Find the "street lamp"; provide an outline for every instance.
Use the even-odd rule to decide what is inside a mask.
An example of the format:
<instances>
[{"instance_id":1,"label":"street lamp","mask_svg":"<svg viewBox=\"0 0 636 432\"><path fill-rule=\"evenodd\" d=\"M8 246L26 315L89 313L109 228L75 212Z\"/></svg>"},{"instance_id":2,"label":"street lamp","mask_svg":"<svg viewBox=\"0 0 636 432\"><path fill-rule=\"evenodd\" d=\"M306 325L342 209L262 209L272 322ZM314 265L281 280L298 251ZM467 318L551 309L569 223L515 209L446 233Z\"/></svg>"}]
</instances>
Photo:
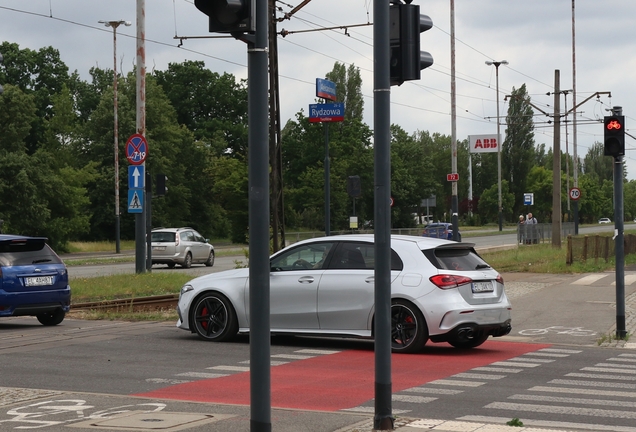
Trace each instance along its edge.
<instances>
[{"instance_id":1,"label":"street lamp","mask_svg":"<svg viewBox=\"0 0 636 432\"><path fill-rule=\"evenodd\" d=\"M116 233L116 253L120 253L120 219L119 196L119 173L118 150L118 134L117 93L117 66L116 43L116 32L119 25L131 26L131 22L122 20L114 21L103 21L101 20L98 22L103 24L107 27L113 27L113 43L114 65L114 79L113 83L114 101L114 157L115 179L115 211Z\"/></svg>"},{"instance_id":2,"label":"street lamp","mask_svg":"<svg viewBox=\"0 0 636 432\"><path fill-rule=\"evenodd\" d=\"M502 231L503 220L502 203L501 174L501 147L500 124L499 101L499 80L498 69L501 64L507 65L509 61L503 60L501 61L486 61L485 64L490 66L494 65L496 69L496 87L497 109L497 132L498 166L498 207L499 227L499 231Z\"/></svg>"}]
</instances>

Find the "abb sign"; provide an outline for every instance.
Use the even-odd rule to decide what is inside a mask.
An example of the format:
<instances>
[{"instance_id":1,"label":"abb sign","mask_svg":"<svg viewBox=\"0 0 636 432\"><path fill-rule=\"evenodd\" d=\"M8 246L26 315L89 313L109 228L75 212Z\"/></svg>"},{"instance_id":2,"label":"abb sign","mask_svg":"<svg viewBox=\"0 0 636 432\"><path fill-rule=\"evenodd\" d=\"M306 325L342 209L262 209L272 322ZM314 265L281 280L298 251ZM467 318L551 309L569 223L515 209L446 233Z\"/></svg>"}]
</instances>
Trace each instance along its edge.
<instances>
[{"instance_id":1,"label":"abb sign","mask_svg":"<svg viewBox=\"0 0 636 432\"><path fill-rule=\"evenodd\" d=\"M470 153L477 153L498 152L498 144L497 135L469 135L470 149Z\"/></svg>"}]
</instances>

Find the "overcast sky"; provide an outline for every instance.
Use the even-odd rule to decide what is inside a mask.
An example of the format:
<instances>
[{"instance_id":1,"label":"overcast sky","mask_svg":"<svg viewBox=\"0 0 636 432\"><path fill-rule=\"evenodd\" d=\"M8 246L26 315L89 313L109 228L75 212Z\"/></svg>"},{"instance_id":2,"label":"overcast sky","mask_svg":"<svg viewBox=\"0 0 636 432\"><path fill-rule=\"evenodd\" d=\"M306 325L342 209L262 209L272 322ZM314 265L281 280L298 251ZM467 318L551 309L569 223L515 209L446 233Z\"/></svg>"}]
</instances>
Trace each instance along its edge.
<instances>
[{"instance_id":1,"label":"overcast sky","mask_svg":"<svg viewBox=\"0 0 636 432\"><path fill-rule=\"evenodd\" d=\"M560 70L560 90L573 89L572 22L572 0L455 0L457 123L457 138L461 140L472 134L496 134L496 67L484 64L488 60L507 60L510 64L499 66L500 116L505 119L508 107L504 96L525 83L535 105L547 112L553 113L554 97L545 93L554 92L555 70ZM279 58L281 118L284 123L302 109L306 115L309 103L315 103L315 78L324 78L336 61L361 68L365 101L365 122L373 128L373 26L355 26L373 22L373 0L312 0L291 18L278 24L278 30L296 31L342 26L348 29L294 33L278 38ZM591 99L578 108L577 154L582 159L595 141L602 142L602 119L611 106L622 106L627 128L636 123L636 24L636 0L575 0L577 104L597 92L612 92ZM62 60L85 79L90 80L89 69L94 66L111 69L113 65L113 31L97 22L101 20L130 20L133 26L118 28L117 47L118 71L130 72L135 62L136 0L0 0L0 39L34 50L50 45L59 50ZM208 68L219 73L228 72L240 78L247 78L246 44L232 39L196 39L207 35L207 17L196 9L193 0L146 0L146 64L148 69L165 70L169 63L190 60L203 60ZM434 28L421 35L421 46L435 58L435 65L422 71L422 80L408 82L391 90L391 121L411 133L419 130L451 135L450 58L450 0L414 0L434 22ZM553 128L546 116L536 111L535 143L553 147ZM628 179L636 179L636 140L626 137L626 159ZM567 129L561 128L561 150L573 154L573 141L570 115ZM283 12L288 12L302 0L276 2ZM572 108L572 93L561 98L561 108Z\"/></svg>"}]
</instances>

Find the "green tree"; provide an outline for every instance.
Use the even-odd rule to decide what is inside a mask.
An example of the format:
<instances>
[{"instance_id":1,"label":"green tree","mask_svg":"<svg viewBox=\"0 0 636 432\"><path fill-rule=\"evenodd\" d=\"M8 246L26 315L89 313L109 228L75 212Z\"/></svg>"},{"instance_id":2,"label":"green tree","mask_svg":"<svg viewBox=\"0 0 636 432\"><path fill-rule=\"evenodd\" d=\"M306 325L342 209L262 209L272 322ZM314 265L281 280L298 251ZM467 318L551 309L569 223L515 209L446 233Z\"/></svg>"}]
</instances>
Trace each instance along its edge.
<instances>
[{"instance_id":1,"label":"green tree","mask_svg":"<svg viewBox=\"0 0 636 432\"><path fill-rule=\"evenodd\" d=\"M498 221L499 191L498 184L495 184L482 192L479 200L478 209L482 221L487 222L495 223ZM504 217L508 220L513 220L513 215L516 214L512 212L514 201L514 195L509 190L509 186L507 180L502 180L502 204L504 212Z\"/></svg>"},{"instance_id":2,"label":"green tree","mask_svg":"<svg viewBox=\"0 0 636 432\"><path fill-rule=\"evenodd\" d=\"M527 189L528 174L535 161L535 153L533 112L525 84L518 89L513 88L509 102L509 106L506 121L506 137L502 145L501 153L502 163L502 179L507 180L510 186L510 191L515 195L515 201L513 209L514 214L521 212L523 208L523 197Z\"/></svg>"}]
</instances>

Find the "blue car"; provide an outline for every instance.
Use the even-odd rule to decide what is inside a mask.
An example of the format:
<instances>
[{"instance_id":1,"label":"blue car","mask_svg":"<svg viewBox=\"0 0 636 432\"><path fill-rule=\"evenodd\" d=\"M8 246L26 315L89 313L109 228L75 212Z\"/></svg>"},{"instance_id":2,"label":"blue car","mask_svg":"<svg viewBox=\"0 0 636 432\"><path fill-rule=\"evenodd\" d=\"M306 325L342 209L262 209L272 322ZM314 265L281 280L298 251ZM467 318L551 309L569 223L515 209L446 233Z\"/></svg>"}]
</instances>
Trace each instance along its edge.
<instances>
[{"instance_id":1,"label":"blue car","mask_svg":"<svg viewBox=\"0 0 636 432\"><path fill-rule=\"evenodd\" d=\"M434 222L428 224L424 229L422 236L426 237L439 238L453 240L453 227L451 223L439 222ZM462 233L458 232L458 238L461 242L461 234Z\"/></svg>"},{"instance_id":2,"label":"blue car","mask_svg":"<svg viewBox=\"0 0 636 432\"><path fill-rule=\"evenodd\" d=\"M0 234L0 317L17 316L35 316L40 323L46 326L53 326L62 322L66 313L70 310L71 294L66 266L56 253L46 243L47 239L43 237L31 237L15 235Z\"/></svg>"}]
</instances>

